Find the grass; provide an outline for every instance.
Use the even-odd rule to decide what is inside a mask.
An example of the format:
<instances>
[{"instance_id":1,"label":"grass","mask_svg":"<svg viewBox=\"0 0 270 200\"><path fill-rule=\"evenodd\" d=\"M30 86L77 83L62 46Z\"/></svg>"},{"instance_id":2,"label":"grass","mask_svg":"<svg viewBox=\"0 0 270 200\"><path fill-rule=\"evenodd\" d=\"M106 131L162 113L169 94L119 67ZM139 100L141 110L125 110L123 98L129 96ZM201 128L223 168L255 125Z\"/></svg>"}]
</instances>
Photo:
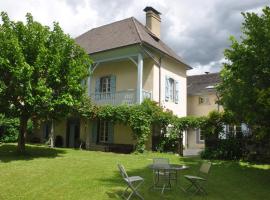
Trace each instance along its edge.
<instances>
[{"instance_id":1,"label":"grass","mask_svg":"<svg viewBox=\"0 0 270 200\"><path fill-rule=\"evenodd\" d=\"M168 154L148 153L140 155L127 155L110 153L64 149L51 149L36 145L27 145L27 155L23 156L16 155L16 146L12 144L1 144L0 149L0 199L6 200L13 199L27 200L36 199L52 200L71 199L89 199L93 200L98 199L104 200L109 199L121 199L120 194L124 190L125 186L116 167L117 163L122 163L126 168L129 175L140 175L146 179L140 191L143 196L147 199L171 199L175 200L188 199L207 199L211 200L224 199L232 200L251 199L269 199L270 173L270 165L258 165L241 162L213 161L213 165L211 170L207 187L208 196L198 195L192 196L183 192L178 188L174 186L172 190L167 192L162 196L159 191L148 190L152 183L152 173L148 166L152 161L152 157L165 157L169 158L171 163L185 164L191 167L184 173L193 174L198 170L200 158L180 158L172 154ZM184 187L188 184L181 173L180 178L181 185Z\"/></svg>"}]
</instances>

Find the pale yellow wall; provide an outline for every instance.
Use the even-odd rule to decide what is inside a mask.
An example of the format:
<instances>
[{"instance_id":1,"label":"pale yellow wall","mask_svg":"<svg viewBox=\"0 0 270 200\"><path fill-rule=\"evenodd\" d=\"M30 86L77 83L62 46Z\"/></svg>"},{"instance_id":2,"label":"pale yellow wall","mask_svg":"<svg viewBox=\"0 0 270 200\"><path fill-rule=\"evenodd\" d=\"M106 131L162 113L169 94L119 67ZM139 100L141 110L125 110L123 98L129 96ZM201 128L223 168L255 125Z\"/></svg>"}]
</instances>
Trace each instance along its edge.
<instances>
[{"instance_id":1,"label":"pale yellow wall","mask_svg":"<svg viewBox=\"0 0 270 200\"><path fill-rule=\"evenodd\" d=\"M180 117L183 117L187 115L187 106L186 77L186 66L177 62L167 58L163 58L162 60L161 77L161 93L162 105L166 108L172 110L174 114L175 114ZM165 101L165 77L168 76L178 81L179 83L179 100L178 104L169 101ZM154 77L158 79L158 75Z\"/></svg>"},{"instance_id":2,"label":"pale yellow wall","mask_svg":"<svg viewBox=\"0 0 270 200\"><path fill-rule=\"evenodd\" d=\"M64 119L62 120L60 120L54 121L54 136L57 137L55 136L59 135L63 137L63 144L65 147L66 141L66 120ZM46 142L43 139L43 130L44 122L39 122L38 127L35 128L35 137L39 137L41 140L41 142Z\"/></svg>"},{"instance_id":3,"label":"pale yellow wall","mask_svg":"<svg viewBox=\"0 0 270 200\"><path fill-rule=\"evenodd\" d=\"M85 143L86 141L86 145L91 142L91 136L92 130L91 121L88 119L80 119L80 139L84 141Z\"/></svg>"},{"instance_id":4,"label":"pale yellow wall","mask_svg":"<svg viewBox=\"0 0 270 200\"><path fill-rule=\"evenodd\" d=\"M136 143L136 139L135 141L134 136L130 127L126 125L117 123L119 124L115 124L114 129L114 143L117 144L131 144L135 145ZM146 148L147 150L151 150L152 148L152 138L151 134L150 134L146 143Z\"/></svg>"},{"instance_id":5,"label":"pale yellow wall","mask_svg":"<svg viewBox=\"0 0 270 200\"><path fill-rule=\"evenodd\" d=\"M90 85L91 89L91 93L95 93L95 85L96 79L104 76L111 75L115 75L116 77L116 91L132 90L136 90L137 86L137 67L133 62L129 60L113 62L108 62L98 65L91 77L91 81ZM143 89L148 91L152 91L153 87L153 61L151 61L151 60L147 58L143 60Z\"/></svg>"},{"instance_id":6,"label":"pale yellow wall","mask_svg":"<svg viewBox=\"0 0 270 200\"><path fill-rule=\"evenodd\" d=\"M122 61L120 62L111 62L105 63L98 65L93 74L91 78L91 92L94 93L95 91L95 84L96 78L99 78L103 76L111 75L115 75L116 77L116 91L120 91L129 89L133 89L136 85L137 75L137 69L135 65L130 61Z\"/></svg>"},{"instance_id":7,"label":"pale yellow wall","mask_svg":"<svg viewBox=\"0 0 270 200\"><path fill-rule=\"evenodd\" d=\"M197 143L196 132L194 129L189 129L188 131L187 146L188 149L203 149L205 145L200 143Z\"/></svg>"},{"instance_id":8,"label":"pale yellow wall","mask_svg":"<svg viewBox=\"0 0 270 200\"><path fill-rule=\"evenodd\" d=\"M161 20L159 16L159 15L156 14L151 11L148 11L146 14L146 27L150 29L150 31L158 37L160 37L160 30Z\"/></svg>"},{"instance_id":9,"label":"pale yellow wall","mask_svg":"<svg viewBox=\"0 0 270 200\"><path fill-rule=\"evenodd\" d=\"M208 113L215 110L217 111L218 109L218 104L216 104L217 99L216 94L212 93L213 94L209 93L211 94L204 94L201 96L207 96L209 99L209 104L199 104L199 99L200 95L188 96L187 107L187 113L188 115L197 116L204 116L208 115ZM222 109L220 106L220 110Z\"/></svg>"},{"instance_id":10,"label":"pale yellow wall","mask_svg":"<svg viewBox=\"0 0 270 200\"><path fill-rule=\"evenodd\" d=\"M217 112L218 108L218 104L216 104L217 98L215 93L205 93L201 95L189 95L187 98L187 114L190 116L207 116L209 112L216 110ZM192 129L189 129L187 133L188 137L187 138L187 148L192 149L203 149L205 145L203 144L198 144L196 138L196 131ZM207 96L209 99L209 103L207 104L199 104L199 97L202 96ZM220 111L222 111L222 107L220 105Z\"/></svg>"},{"instance_id":11,"label":"pale yellow wall","mask_svg":"<svg viewBox=\"0 0 270 200\"><path fill-rule=\"evenodd\" d=\"M63 144L65 147L66 143L66 120L64 120L66 119L54 122L54 134L55 136L59 135L63 137Z\"/></svg>"},{"instance_id":12,"label":"pale yellow wall","mask_svg":"<svg viewBox=\"0 0 270 200\"><path fill-rule=\"evenodd\" d=\"M114 125L114 143L117 144L135 144L136 142L133 136L133 135L132 131L130 127L123 124L120 124L118 123Z\"/></svg>"},{"instance_id":13,"label":"pale yellow wall","mask_svg":"<svg viewBox=\"0 0 270 200\"><path fill-rule=\"evenodd\" d=\"M136 143L136 139L135 141L133 133L130 127L126 125L120 123L116 123L114 126L114 130L113 143L116 144L128 144L135 145ZM87 128L86 141L86 146L88 147L91 145L92 141L92 123L89 119L87 123L88 124L86 130ZM150 134L148 140L146 144L146 148L149 150L151 149L152 145L151 135ZM84 134L81 134L81 137L84 137ZM81 130L85 128L81 127ZM81 125L82 127L82 122Z\"/></svg>"},{"instance_id":14,"label":"pale yellow wall","mask_svg":"<svg viewBox=\"0 0 270 200\"><path fill-rule=\"evenodd\" d=\"M159 66L156 64L154 64L153 69L153 92L152 96L153 94L153 99L154 101L159 102Z\"/></svg>"},{"instance_id":15,"label":"pale yellow wall","mask_svg":"<svg viewBox=\"0 0 270 200\"><path fill-rule=\"evenodd\" d=\"M154 81L153 83L154 77L154 61L153 61L150 59L144 59L143 74L143 89L148 91L152 91L153 93L153 85ZM137 82L137 79L136 80Z\"/></svg>"}]
</instances>

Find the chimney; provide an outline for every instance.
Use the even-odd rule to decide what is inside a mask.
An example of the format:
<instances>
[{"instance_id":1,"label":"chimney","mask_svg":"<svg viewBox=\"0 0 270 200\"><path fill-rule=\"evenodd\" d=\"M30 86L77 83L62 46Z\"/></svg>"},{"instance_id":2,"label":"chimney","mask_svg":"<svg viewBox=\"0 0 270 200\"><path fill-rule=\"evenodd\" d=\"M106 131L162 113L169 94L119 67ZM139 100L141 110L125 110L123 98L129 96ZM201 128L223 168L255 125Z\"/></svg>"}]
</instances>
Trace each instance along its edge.
<instances>
[{"instance_id":1,"label":"chimney","mask_svg":"<svg viewBox=\"0 0 270 200\"><path fill-rule=\"evenodd\" d=\"M158 38L160 38L160 30L161 20L160 15L162 14L153 8L151 7L147 7L143 10L146 12L146 27Z\"/></svg>"}]
</instances>

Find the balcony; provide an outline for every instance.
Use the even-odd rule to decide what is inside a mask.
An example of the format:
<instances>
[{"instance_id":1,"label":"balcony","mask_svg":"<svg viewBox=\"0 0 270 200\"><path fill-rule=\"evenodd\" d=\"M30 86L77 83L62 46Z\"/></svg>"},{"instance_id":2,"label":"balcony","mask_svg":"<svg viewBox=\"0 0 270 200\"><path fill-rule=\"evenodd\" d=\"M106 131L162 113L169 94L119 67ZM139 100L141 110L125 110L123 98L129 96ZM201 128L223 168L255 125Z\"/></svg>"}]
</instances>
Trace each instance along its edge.
<instances>
[{"instance_id":1,"label":"balcony","mask_svg":"<svg viewBox=\"0 0 270 200\"><path fill-rule=\"evenodd\" d=\"M119 91L112 93L113 92L105 93L91 93L90 96L93 102L94 102L98 105L107 105L105 104L116 105L124 104L131 105L137 103L136 98L136 90L132 90L134 89L130 90ZM143 90L142 92L142 96L143 100L147 98L152 99L152 92L150 91Z\"/></svg>"}]
</instances>

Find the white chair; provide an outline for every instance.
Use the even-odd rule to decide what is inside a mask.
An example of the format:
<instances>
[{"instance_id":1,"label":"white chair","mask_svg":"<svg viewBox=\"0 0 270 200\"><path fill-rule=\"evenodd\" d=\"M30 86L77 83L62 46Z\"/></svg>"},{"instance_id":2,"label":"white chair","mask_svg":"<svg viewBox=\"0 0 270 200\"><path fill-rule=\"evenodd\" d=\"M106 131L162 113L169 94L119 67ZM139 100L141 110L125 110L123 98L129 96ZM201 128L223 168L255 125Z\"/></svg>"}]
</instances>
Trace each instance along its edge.
<instances>
[{"instance_id":1,"label":"white chair","mask_svg":"<svg viewBox=\"0 0 270 200\"><path fill-rule=\"evenodd\" d=\"M127 188L124 191L122 195L122 197L128 200L134 195L135 195L141 199L144 200L144 198L139 194L138 189L143 182L145 180L142 177L138 176L133 176L129 177L127 174L125 169L123 165L119 164L118 163L118 168L122 177L126 183L127 184ZM126 195L127 192L129 188L131 191L131 192L127 198Z\"/></svg>"},{"instance_id":2,"label":"white chair","mask_svg":"<svg viewBox=\"0 0 270 200\"><path fill-rule=\"evenodd\" d=\"M194 194L198 193L199 192L206 194L207 194L206 190L203 188L202 183L202 182L206 182L208 177L209 172L211 167L211 163L209 162L203 162L199 170L198 176L188 175L183 176L189 181L191 182L190 186L185 190L187 191L191 189L191 188L195 187L195 189L196 189Z\"/></svg>"}]
</instances>

